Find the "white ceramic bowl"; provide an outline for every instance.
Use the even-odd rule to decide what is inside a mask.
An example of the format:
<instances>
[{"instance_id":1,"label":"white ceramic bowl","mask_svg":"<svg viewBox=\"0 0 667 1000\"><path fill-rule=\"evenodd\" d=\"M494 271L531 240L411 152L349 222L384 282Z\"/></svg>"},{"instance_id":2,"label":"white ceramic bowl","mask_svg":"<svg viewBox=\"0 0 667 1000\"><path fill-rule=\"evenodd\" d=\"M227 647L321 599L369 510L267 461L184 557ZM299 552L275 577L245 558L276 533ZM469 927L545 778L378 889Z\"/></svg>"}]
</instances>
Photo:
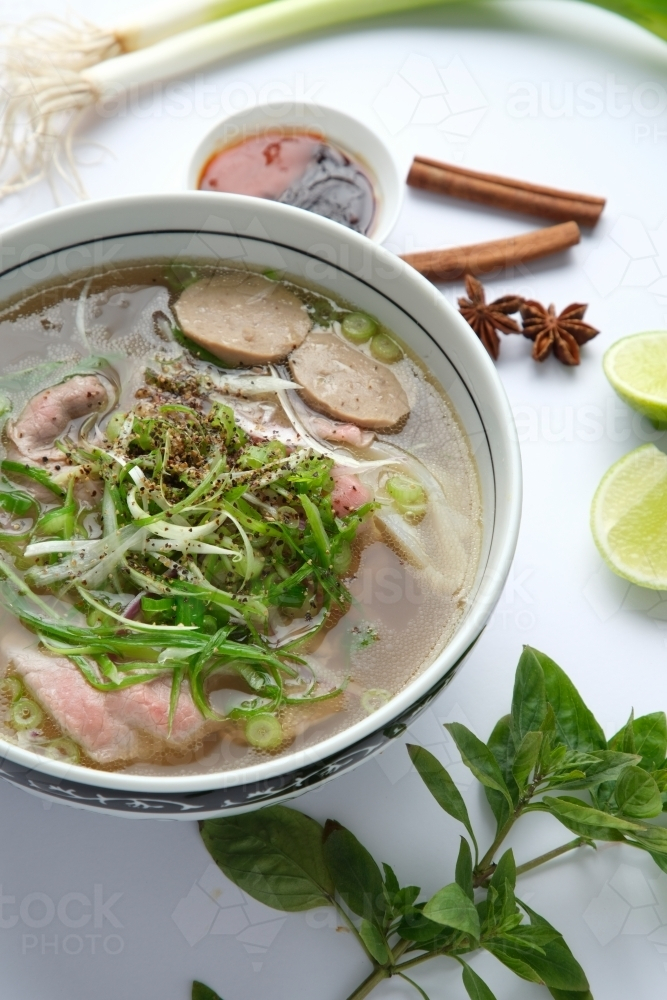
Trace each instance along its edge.
<instances>
[{"instance_id":1,"label":"white ceramic bowl","mask_svg":"<svg viewBox=\"0 0 667 1000\"><path fill-rule=\"evenodd\" d=\"M377 197L376 213L371 231L366 235L379 244L387 239L397 220L402 201L405 183L390 152L378 136L359 120L341 111L313 103L274 102L255 106L229 116L215 124L206 134L195 149L187 167L186 184L190 190L197 190L203 167L216 152L239 139L282 127L292 128L319 133L366 166L373 182Z\"/></svg>"},{"instance_id":2,"label":"white ceramic bowl","mask_svg":"<svg viewBox=\"0 0 667 1000\"><path fill-rule=\"evenodd\" d=\"M378 317L418 354L449 396L470 439L479 472L483 512L483 536L480 566L467 610L450 642L431 664L390 701L367 718L317 744L247 768L197 775L158 777L105 772L53 761L11 744L0 743L0 773L12 783L71 804L122 815L195 818L234 812L290 797L362 762L399 734L446 685L480 635L502 591L513 556L520 520L521 474L518 443L509 404L492 362L469 326L430 283L395 256L364 237L316 215L269 201L214 193L190 193L119 198L61 209L3 232L0 300L22 293L38 283L114 262L182 257L234 262L281 270L319 286Z\"/></svg>"}]
</instances>

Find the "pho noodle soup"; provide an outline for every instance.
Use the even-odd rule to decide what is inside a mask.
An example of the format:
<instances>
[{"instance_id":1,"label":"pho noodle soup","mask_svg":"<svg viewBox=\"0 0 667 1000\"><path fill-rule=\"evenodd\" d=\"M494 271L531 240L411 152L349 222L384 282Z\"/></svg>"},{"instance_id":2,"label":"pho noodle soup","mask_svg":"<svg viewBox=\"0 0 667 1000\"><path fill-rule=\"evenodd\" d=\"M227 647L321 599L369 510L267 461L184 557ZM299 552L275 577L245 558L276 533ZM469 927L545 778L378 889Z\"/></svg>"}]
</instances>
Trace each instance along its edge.
<instances>
[{"instance_id":1,"label":"pho noodle soup","mask_svg":"<svg viewBox=\"0 0 667 1000\"><path fill-rule=\"evenodd\" d=\"M394 696L443 649L463 617L477 570L481 541L479 483L470 447L448 398L396 335L350 305L275 274L208 264L159 262L124 266L36 288L0 312L2 452L0 487L0 587L1 621L0 738L56 760L139 774L207 773L251 765L271 755L311 746L363 719Z\"/></svg>"}]
</instances>

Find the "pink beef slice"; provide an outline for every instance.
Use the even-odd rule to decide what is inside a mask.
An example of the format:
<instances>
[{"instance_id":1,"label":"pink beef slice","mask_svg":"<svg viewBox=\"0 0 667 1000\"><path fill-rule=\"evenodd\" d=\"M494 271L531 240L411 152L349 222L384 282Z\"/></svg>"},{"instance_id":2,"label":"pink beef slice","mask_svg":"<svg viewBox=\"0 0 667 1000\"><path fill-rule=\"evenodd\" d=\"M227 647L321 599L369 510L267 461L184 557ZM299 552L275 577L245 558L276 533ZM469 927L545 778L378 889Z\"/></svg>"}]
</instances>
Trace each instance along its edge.
<instances>
[{"instance_id":1,"label":"pink beef slice","mask_svg":"<svg viewBox=\"0 0 667 1000\"><path fill-rule=\"evenodd\" d=\"M354 447L363 448L370 446L376 438L374 432L362 429L354 424L336 422L323 417L311 417L310 422L311 430L325 440L350 445Z\"/></svg>"},{"instance_id":2,"label":"pink beef slice","mask_svg":"<svg viewBox=\"0 0 667 1000\"><path fill-rule=\"evenodd\" d=\"M10 660L15 669L22 677L26 686L43 708L49 713L65 734L72 738L96 762L107 763L136 757L138 750L138 734L111 712L108 694L98 691L87 682L76 665L66 658L47 655L32 647L10 653Z\"/></svg>"},{"instance_id":3,"label":"pink beef slice","mask_svg":"<svg viewBox=\"0 0 667 1000\"><path fill-rule=\"evenodd\" d=\"M63 460L64 456L60 450L53 447L54 443L66 430L71 421L104 408L109 402L106 388L95 375L76 375L35 395L28 403L18 418L8 424L7 434L23 457L38 462Z\"/></svg>"},{"instance_id":4,"label":"pink beef slice","mask_svg":"<svg viewBox=\"0 0 667 1000\"><path fill-rule=\"evenodd\" d=\"M334 479L334 488L331 495L331 501L334 512L339 517L343 517L373 499L371 490L366 486L354 475L338 471L334 468L332 475Z\"/></svg>"},{"instance_id":5,"label":"pink beef slice","mask_svg":"<svg viewBox=\"0 0 667 1000\"><path fill-rule=\"evenodd\" d=\"M185 685L181 688L170 733L168 729L168 722L171 686L171 679L158 678L154 681L126 688L107 695L108 709L121 725L125 724L145 732L154 737L180 744L194 740L199 733L211 728L195 705Z\"/></svg>"}]
</instances>

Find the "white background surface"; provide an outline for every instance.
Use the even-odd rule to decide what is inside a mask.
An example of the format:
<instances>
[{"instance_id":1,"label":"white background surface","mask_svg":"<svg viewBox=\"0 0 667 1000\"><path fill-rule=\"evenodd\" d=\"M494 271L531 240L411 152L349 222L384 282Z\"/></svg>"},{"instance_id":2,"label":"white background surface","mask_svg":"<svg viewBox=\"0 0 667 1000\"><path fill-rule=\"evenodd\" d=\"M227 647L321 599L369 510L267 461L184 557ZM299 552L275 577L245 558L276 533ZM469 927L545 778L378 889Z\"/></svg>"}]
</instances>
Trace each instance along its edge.
<instances>
[{"instance_id":1,"label":"white background surface","mask_svg":"<svg viewBox=\"0 0 667 1000\"><path fill-rule=\"evenodd\" d=\"M443 721L461 720L486 739L494 722L509 707L514 667L523 642L546 651L568 671L610 735L630 714L667 708L667 596L628 587L604 568L589 535L587 510L598 481L611 462L653 436L614 396L601 371L602 352L620 335L667 326L667 202L664 179L667 144L667 46L602 11L574 3L533 1L424 12L304 41L208 69L177 92L142 92L116 116L91 118L84 135L106 147L81 149L90 165L82 171L91 197L174 189L181 184L187 154L215 119L251 100L310 97L356 114L379 132L405 167L414 153L452 159L468 166L609 197L602 223L571 254L489 282L491 297L513 291L563 307L571 301L590 302L587 318L603 332L584 350L581 368L568 371L552 359L537 367L523 338L504 338L499 370L519 422L525 474L523 523L512 576L490 625L464 670L408 735L450 763L479 829L491 833L487 810L444 736ZM342 1000L368 972L365 960L328 911L284 916L244 900L210 865L194 824L107 818L40 801L0 783L0 940L1 996L21 1000L186 999L192 978L203 979L226 1000ZM662 996L667 986L667 879L641 852L611 846L559 862L523 880L521 895L562 930L588 973L596 1000ZM298 807L321 820L331 816L352 828L378 858L392 863L403 882L420 884L429 893L452 879L460 829L430 800L399 741L380 757L299 800ZM401 217L388 245L397 251L498 238L534 227L537 222L408 191ZM513 843L519 863L570 838L553 820L532 816ZM547 992L516 979L488 955L473 960L501 1000L545 997ZM439 959L416 971L432 1000L459 1000L465 996L454 964ZM44 212L53 204L47 186L0 203L3 226ZM102 23L141 6L128 0L78 0L69 6ZM65 8L53 0L0 4L5 19ZM417 996L398 980L377 989L377 1000ZM528 116L511 103L517 89L537 96ZM108 905L86 920L95 893ZM462 288L450 286L443 291L452 301Z\"/></svg>"}]
</instances>

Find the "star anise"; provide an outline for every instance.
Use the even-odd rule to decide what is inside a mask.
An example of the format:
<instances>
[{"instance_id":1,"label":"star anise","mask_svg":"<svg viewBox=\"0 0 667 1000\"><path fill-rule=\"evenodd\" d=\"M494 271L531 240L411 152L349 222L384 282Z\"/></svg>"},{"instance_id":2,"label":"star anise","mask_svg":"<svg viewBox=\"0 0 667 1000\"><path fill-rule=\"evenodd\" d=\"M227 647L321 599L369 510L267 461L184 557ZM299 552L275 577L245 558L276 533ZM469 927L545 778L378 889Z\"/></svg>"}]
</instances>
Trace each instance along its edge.
<instances>
[{"instance_id":1,"label":"star anise","mask_svg":"<svg viewBox=\"0 0 667 1000\"><path fill-rule=\"evenodd\" d=\"M580 347L599 333L597 329L582 321L588 305L574 303L568 306L557 316L553 304L546 309L538 301L526 300L521 307L524 336L533 341L532 357L537 361L543 362L552 350L559 361L568 366L580 365Z\"/></svg>"},{"instance_id":2,"label":"star anise","mask_svg":"<svg viewBox=\"0 0 667 1000\"><path fill-rule=\"evenodd\" d=\"M518 312L524 299L519 296L505 296L487 304L483 287L480 281L471 275L467 275L465 281L468 298L459 298L458 303L460 312L477 335L492 358L498 359L500 343L497 331L508 333L519 333L522 331L514 319L509 318L509 314Z\"/></svg>"}]
</instances>

